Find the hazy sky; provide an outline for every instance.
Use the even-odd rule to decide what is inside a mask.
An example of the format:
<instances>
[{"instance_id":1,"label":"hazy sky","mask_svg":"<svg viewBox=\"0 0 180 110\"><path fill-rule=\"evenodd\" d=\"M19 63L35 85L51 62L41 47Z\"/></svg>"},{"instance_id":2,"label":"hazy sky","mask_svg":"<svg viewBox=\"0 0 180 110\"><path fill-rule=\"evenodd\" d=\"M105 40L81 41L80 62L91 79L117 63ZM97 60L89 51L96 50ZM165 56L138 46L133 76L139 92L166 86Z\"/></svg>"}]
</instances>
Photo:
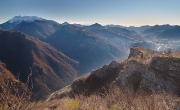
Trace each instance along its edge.
<instances>
[{"instance_id":1,"label":"hazy sky","mask_svg":"<svg viewBox=\"0 0 180 110\"><path fill-rule=\"evenodd\" d=\"M19 15L24 16L24 15L33 16L37 16L42 17L46 19L54 20L61 23L65 21L72 23L91 24L97 22L105 25L106 24L132 25L142 25L149 24L147 25L160 24L175 24L180 25L180 0L0 0L0 23L2 23L10 19L15 16Z\"/></svg>"}]
</instances>

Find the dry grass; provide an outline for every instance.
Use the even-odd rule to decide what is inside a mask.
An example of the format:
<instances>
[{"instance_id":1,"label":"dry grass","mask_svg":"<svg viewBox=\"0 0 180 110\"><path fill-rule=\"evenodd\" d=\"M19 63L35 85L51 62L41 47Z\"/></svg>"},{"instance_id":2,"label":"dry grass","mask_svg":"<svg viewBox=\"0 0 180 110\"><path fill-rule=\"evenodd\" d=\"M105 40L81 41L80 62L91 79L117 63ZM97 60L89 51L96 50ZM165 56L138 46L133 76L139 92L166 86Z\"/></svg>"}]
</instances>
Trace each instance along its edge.
<instances>
[{"instance_id":1,"label":"dry grass","mask_svg":"<svg viewBox=\"0 0 180 110\"><path fill-rule=\"evenodd\" d=\"M21 86L19 83L15 83L10 80L4 81L5 83L5 85L0 87L2 88L2 89L0 93L0 110L20 110L25 109L28 105L28 101L29 103L30 97L31 97L30 92L23 90L22 84Z\"/></svg>"},{"instance_id":2,"label":"dry grass","mask_svg":"<svg viewBox=\"0 0 180 110\"><path fill-rule=\"evenodd\" d=\"M12 73L11 73L2 66L2 64L0 64L0 110L21 110L26 108L30 99L31 94L32 93L28 91L27 86L27 85L22 83L13 76Z\"/></svg>"},{"instance_id":3,"label":"dry grass","mask_svg":"<svg viewBox=\"0 0 180 110\"><path fill-rule=\"evenodd\" d=\"M39 102L35 104L31 104L27 109L28 110L176 110L179 106L180 108L180 99L178 96L170 94L171 93L163 93L165 92L154 94L144 94L143 92L135 93L128 89L124 90L122 90L117 87L115 88L111 88L111 90L107 93L103 95L92 95L88 97L82 95L76 96L76 98L75 99L71 99L67 97L59 100L55 99L51 101L43 102Z\"/></svg>"}]
</instances>

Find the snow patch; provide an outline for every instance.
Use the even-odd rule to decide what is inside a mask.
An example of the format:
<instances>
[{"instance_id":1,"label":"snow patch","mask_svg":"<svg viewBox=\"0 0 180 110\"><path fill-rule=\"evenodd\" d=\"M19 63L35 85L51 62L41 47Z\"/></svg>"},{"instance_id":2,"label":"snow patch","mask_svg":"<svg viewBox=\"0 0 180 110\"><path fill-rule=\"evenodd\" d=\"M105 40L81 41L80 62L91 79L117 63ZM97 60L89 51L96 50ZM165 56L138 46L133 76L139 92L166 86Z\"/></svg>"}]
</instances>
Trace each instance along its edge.
<instances>
[{"instance_id":1,"label":"snow patch","mask_svg":"<svg viewBox=\"0 0 180 110\"><path fill-rule=\"evenodd\" d=\"M32 16L16 16L14 17L7 22L13 23L16 22L20 22L24 21L28 22L32 22L36 20L42 21L46 19L40 18L42 17Z\"/></svg>"}]
</instances>

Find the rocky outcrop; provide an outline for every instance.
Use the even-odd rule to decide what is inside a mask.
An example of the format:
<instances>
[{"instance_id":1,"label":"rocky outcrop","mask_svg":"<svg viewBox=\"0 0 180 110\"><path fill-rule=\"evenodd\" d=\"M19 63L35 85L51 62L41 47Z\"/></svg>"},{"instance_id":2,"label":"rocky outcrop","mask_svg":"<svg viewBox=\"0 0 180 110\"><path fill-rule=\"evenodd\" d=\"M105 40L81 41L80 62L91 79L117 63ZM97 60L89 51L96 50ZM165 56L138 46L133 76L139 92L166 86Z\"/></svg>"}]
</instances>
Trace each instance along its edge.
<instances>
[{"instance_id":1,"label":"rocky outcrop","mask_svg":"<svg viewBox=\"0 0 180 110\"><path fill-rule=\"evenodd\" d=\"M136 46L132 47L134 48L130 48L130 53L128 57L129 58L134 57L138 58L136 57L142 58L146 56L148 56L148 55L153 53L154 52L148 49Z\"/></svg>"},{"instance_id":2,"label":"rocky outcrop","mask_svg":"<svg viewBox=\"0 0 180 110\"><path fill-rule=\"evenodd\" d=\"M112 82L117 84L121 86L122 87L130 87L134 89L134 91L138 92L140 90L144 90L147 92L155 92L164 90L170 92L176 93L179 94L180 92L180 79L179 75L180 71L180 52L157 52L147 49L135 46L135 47L131 48L129 58L122 62L112 62L111 64L103 66L103 67L99 69L94 71L89 75L82 77L79 78L74 81L72 85L72 91L80 93L84 92L93 93L99 89L100 88L108 86L106 85L111 85Z\"/></svg>"},{"instance_id":3,"label":"rocky outcrop","mask_svg":"<svg viewBox=\"0 0 180 110\"><path fill-rule=\"evenodd\" d=\"M115 81L119 74L121 66L118 62L114 61L108 65L106 65L99 69L91 72L91 74L89 75L84 76L79 78L75 80L71 86L72 87L72 91L76 94L80 94L82 93L88 95L95 92L103 92L103 89L105 89L114 81Z\"/></svg>"}]
</instances>

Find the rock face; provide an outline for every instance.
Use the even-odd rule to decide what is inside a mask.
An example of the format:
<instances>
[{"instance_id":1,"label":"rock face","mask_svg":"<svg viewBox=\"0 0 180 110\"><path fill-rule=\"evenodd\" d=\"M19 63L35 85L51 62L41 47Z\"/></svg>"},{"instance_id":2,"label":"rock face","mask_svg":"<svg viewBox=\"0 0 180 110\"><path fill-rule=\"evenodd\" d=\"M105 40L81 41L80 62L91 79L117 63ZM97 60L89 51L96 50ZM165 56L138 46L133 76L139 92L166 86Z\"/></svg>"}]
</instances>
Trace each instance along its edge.
<instances>
[{"instance_id":1,"label":"rock face","mask_svg":"<svg viewBox=\"0 0 180 110\"><path fill-rule=\"evenodd\" d=\"M120 70L119 67L120 69L120 64L117 62L113 61L111 64L103 66L103 67L97 70L91 72L91 74L83 77L81 77L75 80L71 86L74 93L75 92L77 94L81 93L85 93L87 95L95 92L99 92L106 88L107 87L114 81L115 81L119 74Z\"/></svg>"},{"instance_id":2,"label":"rock face","mask_svg":"<svg viewBox=\"0 0 180 110\"><path fill-rule=\"evenodd\" d=\"M103 67L97 70L93 71L90 75L86 76L80 78L75 80L72 85L72 91L81 93L83 92L92 93L100 88L104 86L110 85L111 83L115 83L121 86L122 87L131 87L136 91L140 90L144 90L148 92L153 92L165 90L166 91L175 93L179 94L180 92L180 75L179 77L180 71L180 52L159 52L151 51L151 50L139 47L138 48L137 46L130 49L130 53L129 58L124 61L119 63L117 62L112 62L111 64L103 66Z\"/></svg>"},{"instance_id":3,"label":"rock face","mask_svg":"<svg viewBox=\"0 0 180 110\"><path fill-rule=\"evenodd\" d=\"M77 76L77 72L75 68L73 67L78 66L78 62L68 57L62 53L58 51L50 45L41 41L37 40L37 39L18 32L14 32L4 31L0 30L0 60L7 65L7 69L12 72L13 75L18 76L19 74L19 80L24 83L28 81L30 82L29 87L33 92L39 98L43 97L47 95L51 92L59 89L71 83Z\"/></svg>"},{"instance_id":4,"label":"rock face","mask_svg":"<svg viewBox=\"0 0 180 110\"><path fill-rule=\"evenodd\" d=\"M132 50L129 57L124 63L124 69L122 73L120 73L119 80L120 78L120 83L125 86L130 83L132 82L131 86L132 85L136 83L137 83L135 87L134 85L134 89L140 88L152 91L164 90L177 93L179 92L179 84L180 77L178 77L180 72L180 54L179 52L175 53L163 52L154 52L150 50L142 48L136 47L135 47L130 50ZM139 54L132 56L131 55L136 53L139 52ZM132 76L135 75L135 76L140 75L136 78ZM134 81L134 78L136 79L138 78L139 79Z\"/></svg>"}]
</instances>

